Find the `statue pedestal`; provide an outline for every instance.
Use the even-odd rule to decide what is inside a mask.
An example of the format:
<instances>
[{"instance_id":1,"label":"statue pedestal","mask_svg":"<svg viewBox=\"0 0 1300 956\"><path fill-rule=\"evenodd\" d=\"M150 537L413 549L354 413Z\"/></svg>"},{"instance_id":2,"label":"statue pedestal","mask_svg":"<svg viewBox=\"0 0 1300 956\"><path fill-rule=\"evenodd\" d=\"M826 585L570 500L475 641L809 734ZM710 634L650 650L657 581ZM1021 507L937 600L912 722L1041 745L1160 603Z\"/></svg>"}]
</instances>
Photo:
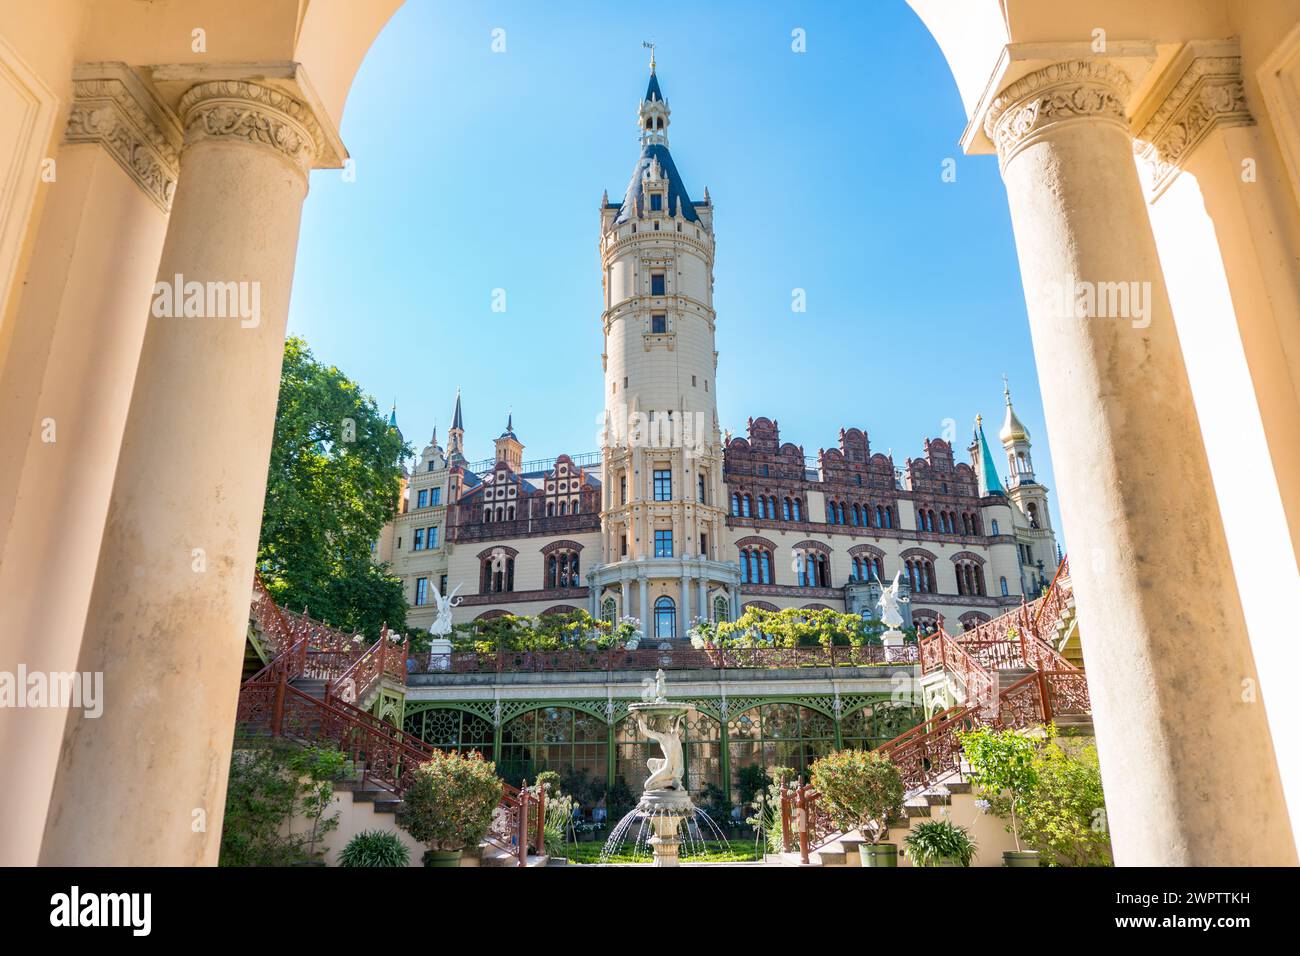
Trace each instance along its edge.
<instances>
[{"instance_id":1,"label":"statue pedestal","mask_svg":"<svg viewBox=\"0 0 1300 956\"><path fill-rule=\"evenodd\" d=\"M654 835L647 841L653 852L652 867L679 867L680 839L678 835L681 821L693 814L694 808L688 793L684 790L659 789L644 792L636 810L648 815Z\"/></svg>"},{"instance_id":2,"label":"statue pedestal","mask_svg":"<svg viewBox=\"0 0 1300 956\"><path fill-rule=\"evenodd\" d=\"M905 636L902 632L895 629L892 629L885 632L882 636L882 642L885 648L899 648L903 646Z\"/></svg>"}]
</instances>

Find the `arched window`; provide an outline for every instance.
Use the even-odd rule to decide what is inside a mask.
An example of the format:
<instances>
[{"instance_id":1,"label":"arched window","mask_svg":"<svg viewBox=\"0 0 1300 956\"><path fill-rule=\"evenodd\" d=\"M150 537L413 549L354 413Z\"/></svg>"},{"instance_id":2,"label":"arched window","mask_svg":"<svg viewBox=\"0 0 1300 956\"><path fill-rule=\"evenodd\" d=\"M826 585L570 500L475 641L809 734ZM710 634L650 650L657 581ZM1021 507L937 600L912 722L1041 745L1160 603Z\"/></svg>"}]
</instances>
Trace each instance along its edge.
<instances>
[{"instance_id":1,"label":"arched window","mask_svg":"<svg viewBox=\"0 0 1300 956\"><path fill-rule=\"evenodd\" d=\"M852 524L855 526L860 526L862 522L862 517L860 505L855 502L852 507Z\"/></svg>"},{"instance_id":2,"label":"arched window","mask_svg":"<svg viewBox=\"0 0 1300 956\"><path fill-rule=\"evenodd\" d=\"M654 632L656 639L667 640L675 638L676 620L676 613L675 604L671 598L666 596L661 596L655 601L654 610Z\"/></svg>"},{"instance_id":3,"label":"arched window","mask_svg":"<svg viewBox=\"0 0 1300 956\"><path fill-rule=\"evenodd\" d=\"M713 605L714 611L714 621L719 623L729 621L730 607L728 599L724 596L720 595L714 599Z\"/></svg>"},{"instance_id":4,"label":"arched window","mask_svg":"<svg viewBox=\"0 0 1300 956\"><path fill-rule=\"evenodd\" d=\"M783 511L782 515L784 519L788 521L791 520L792 511L791 500L788 496L783 500Z\"/></svg>"},{"instance_id":5,"label":"arched window","mask_svg":"<svg viewBox=\"0 0 1300 956\"><path fill-rule=\"evenodd\" d=\"M999 534L999 525L997 519L992 519L991 524L991 533L995 536Z\"/></svg>"},{"instance_id":6,"label":"arched window","mask_svg":"<svg viewBox=\"0 0 1300 956\"><path fill-rule=\"evenodd\" d=\"M553 517L555 513L555 503L552 501L547 502L546 511L547 517Z\"/></svg>"},{"instance_id":7,"label":"arched window","mask_svg":"<svg viewBox=\"0 0 1300 956\"><path fill-rule=\"evenodd\" d=\"M1008 583L1007 578L1004 576L1000 578L1000 588L1002 596L1008 596L1009 594Z\"/></svg>"},{"instance_id":8,"label":"arched window","mask_svg":"<svg viewBox=\"0 0 1300 956\"><path fill-rule=\"evenodd\" d=\"M615 623L617 618L617 606L614 597L607 597L602 603L602 608L601 615L603 620L611 625Z\"/></svg>"},{"instance_id":9,"label":"arched window","mask_svg":"<svg viewBox=\"0 0 1300 956\"><path fill-rule=\"evenodd\" d=\"M1035 503L1031 502L1027 506L1027 510L1031 529L1039 529L1039 524L1038 511Z\"/></svg>"},{"instance_id":10,"label":"arched window","mask_svg":"<svg viewBox=\"0 0 1300 956\"><path fill-rule=\"evenodd\" d=\"M801 499L795 498L792 503L793 505L793 510L794 520L798 521L802 520L801 515Z\"/></svg>"},{"instance_id":11,"label":"arched window","mask_svg":"<svg viewBox=\"0 0 1300 956\"><path fill-rule=\"evenodd\" d=\"M742 515L745 517L750 517L752 513L752 500L750 495L746 494L742 500Z\"/></svg>"},{"instance_id":12,"label":"arched window","mask_svg":"<svg viewBox=\"0 0 1300 956\"><path fill-rule=\"evenodd\" d=\"M740 516L741 512L740 496L734 492L731 496L731 512L733 516Z\"/></svg>"}]
</instances>

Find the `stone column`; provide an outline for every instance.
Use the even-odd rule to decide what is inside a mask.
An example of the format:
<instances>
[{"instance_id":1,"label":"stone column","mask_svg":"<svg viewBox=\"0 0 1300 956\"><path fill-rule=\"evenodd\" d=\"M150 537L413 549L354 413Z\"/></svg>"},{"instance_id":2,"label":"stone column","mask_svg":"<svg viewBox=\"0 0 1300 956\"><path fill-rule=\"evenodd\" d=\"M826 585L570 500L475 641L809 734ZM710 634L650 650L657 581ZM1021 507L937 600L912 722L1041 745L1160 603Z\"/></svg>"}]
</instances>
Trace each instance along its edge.
<instances>
[{"instance_id":1,"label":"stone column","mask_svg":"<svg viewBox=\"0 0 1300 956\"><path fill-rule=\"evenodd\" d=\"M683 566L680 587L680 610L681 626L677 634L678 638L684 638L689 627L691 618L691 584L687 564L687 559L683 557Z\"/></svg>"},{"instance_id":2,"label":"stone column","mask_svg":"<svg viewBox=\"0 0 1300 956\"><path fill-rule=\"evenodd\" d=\"M124 64L94 64L77 68L69 117L17 315L9 363L0 375L0 448L4 449L0 478L0 596L0 669L14 672L21 663L29 673L67 673L76 669L117 460L178 169L181 128ZM0 728L0 806L0 865L36 865L68 711L60 707L6 709Z\"/></svg>"},{"instance_id":3,"label":"stone column","mask_svg":"<svg viewBox=\"0 0 1300 956\"><path fill-rule=\"evenodd\" d=\"M644 576L638 577L639 593L640 615L644 639L649 640L654 637L653 623L648 616L648 582Z\"/></svg>"},{"instance_id":4,"label":"stone column","mask_svg":"<svg viewBox=\"0 0 1300 956\"><path fill-rule=\"evenodd\" d=\"M628 578L624 577L621 581L621 601L620 616L631 616L631 584Z\"/></svg>"},{"instance_id":5,"label":"stone column","mask_svg":"<svg viewBox=\"0 0 1300 956\"><path fill-rule=\"evenodd\" d=\"M702 561L698 583L698 597L699 609L697 612L699 616L707 620L711 617L711 611L708 605L708 578Z\"/></svg>"},{"instance_id":6,"label":"stone column","mask_svg":"<svg viewBox=\"0 0 1300 956\"><path fill-rule=\"evenodd\" d=\"M281 90L239 80L204 82L186 91L177 108L186 132L179 179L158 273L159 284L200 283L205 294L170 304L156 291L131 399L78 669L104 673L104 716L69 720L48 816L40 862L55 865L210 865L216 863L257 538L264 493L301 208L311 168L323 151L323 136L308 107ZM210 290L233 290L245 308L226 318Z\"/></svg>"},{"instance_id":7,"label":"stone column","mask_svg":"<svg viewBox=\"0 0 1300 956\"><path fill-rule=\"evenodd\" d=\"M1116 861L1123 866L1294 864L1296 859L1264 710L1255 697L1256 675L1186 373L1132 153L1124 106L1130 80L1113 65L1092 60L1056 63L1012 83L994 100L984 126L996 146L1006 184L1065 523L1070 535L1071 557ZM1136 283L1127 307L1115 283Z\"/></svg>"}]
</instances>

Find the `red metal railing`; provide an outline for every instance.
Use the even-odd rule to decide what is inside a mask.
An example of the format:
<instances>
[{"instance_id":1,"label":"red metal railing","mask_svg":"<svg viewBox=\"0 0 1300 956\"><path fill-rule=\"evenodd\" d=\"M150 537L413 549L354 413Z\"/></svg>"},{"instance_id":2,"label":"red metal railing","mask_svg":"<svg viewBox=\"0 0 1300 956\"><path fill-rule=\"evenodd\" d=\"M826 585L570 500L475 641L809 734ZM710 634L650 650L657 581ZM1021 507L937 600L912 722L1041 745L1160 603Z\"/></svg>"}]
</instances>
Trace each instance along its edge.
<instances>
[{"instance_id":1,"label":"red metal railing","mask_svg":"<svg viewBox=\"0 0 1300 956\"><path fill-rule=\"evenodd\" d=\"M878 748L898 767L906 795L910 797L960 771L960 731L978 728L1018 729L1050 722L1058 715L1088 713L1091 709L1086 677L1037 635L1045 620L1055 627L1070 595L1067 564L1063 561L1046 596L955 638L941 629L921 641L921 671L926 674L942 667L961 682L966 691L967 703L941 711ZM803 862L808 862L808 853L840 835L811 785L803 785L801 777L798 786L782 789L782 812L784 851L792 853L797 835ZM1027 667L1034 670L993 697L995 678L992 670ZM993 709L980 706L982 701L996 701Z\"/></svg>"}]
</instances>

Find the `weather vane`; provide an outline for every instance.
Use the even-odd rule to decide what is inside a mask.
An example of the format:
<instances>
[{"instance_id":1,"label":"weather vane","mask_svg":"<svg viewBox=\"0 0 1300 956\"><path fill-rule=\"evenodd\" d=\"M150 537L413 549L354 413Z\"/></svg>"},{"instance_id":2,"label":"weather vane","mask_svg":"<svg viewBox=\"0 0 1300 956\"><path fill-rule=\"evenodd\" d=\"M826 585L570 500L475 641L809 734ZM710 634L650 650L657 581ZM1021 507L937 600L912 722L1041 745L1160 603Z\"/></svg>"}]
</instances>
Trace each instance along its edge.
<instances>
[{"instance_id":1,"label":"weather vane","mask_svg":"<svg viewBox=\"0 0 1300 956\"><path fill-rule=\"evenodd\" d=\"M654 41L643 41L642 47L651 50L650 68L652 75L655 71L655 60L654 53L656 45Z\"/></svg>"}]
</instances>

